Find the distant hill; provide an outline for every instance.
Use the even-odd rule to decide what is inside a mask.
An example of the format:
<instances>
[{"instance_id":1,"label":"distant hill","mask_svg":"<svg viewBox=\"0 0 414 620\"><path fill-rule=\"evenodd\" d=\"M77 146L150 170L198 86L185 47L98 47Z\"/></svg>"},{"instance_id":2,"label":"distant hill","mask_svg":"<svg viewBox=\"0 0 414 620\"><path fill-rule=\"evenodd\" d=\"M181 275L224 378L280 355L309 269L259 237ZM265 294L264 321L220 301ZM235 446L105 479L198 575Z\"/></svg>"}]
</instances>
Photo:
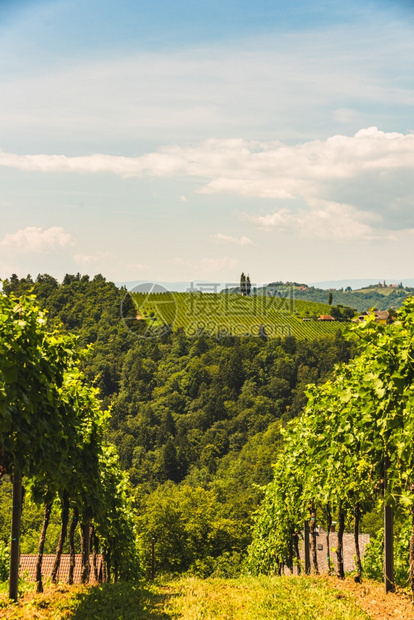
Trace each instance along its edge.
<instances>
[{"instance_id":1,"label":"distant hill","mask_svg":"<svg viewBox=\"0 0 414 620\"><path fill-rule=\"evenodd\" d=\"M391 308L398 309L407 297L414 294L414 288L406 287L380 287L376 285L349 291L341 290L329 290L298 284L282 285L279 283L272 283L268 285L267 289L277 294L277 289L282 288L291 287L296 300L306 300L321 303L327 303L329 294L332 293L332 304L336 305L340 304L354 308L359 312L365 311L375 307L379 310L387 310Z\"/></svg>"},{"instance_id":2,"label":"distant hill","mask_svg":"<svg viewBox=\"0 0 414 620\"><path fill-rule=\"evenodd\" d=\"M379 310L398 309L407 296L414 294L414 288L406 284L412 280L402 280L403 286L380 286L378 281L371 284L369 280L359 280L337 281L326 282L320 284L337 284L328 288L324 286L319 287L297 282L273 282L265 286L253 289L253 294L271 296L292 295L296 301L303 300L325 305L325 310L321 313L329 313L328 300L329 292L332 292L333 300L333 305L341 305L353 308L358 312L365 311L375 307ZM191 287L198 288L203 291L203 295L209 295L213 291L240 293L239 287L221 290L224 285L204 283L200 286L200 280L194 283L188 282L157 282L157 290L164 288L168 292L185 294ZM124 285L128 290L132 290L137 286L143 285L145 281L119 282L118 286ZM352 291L339 286L343 282L348 282L348 287L352 287ZM301 313L300 307L297 312Z\"/></svg>"},{"instance_id":3,"label":"distant hill","mask_svg":"<svg viewBox=\"0 0 414 620\"><path fill-rule=\"evenodd\" d=\"M329 315L331 307L324 303L293 299L284 296L260 295L245 297L238 295L231 295L208 293L158 293L153 294L133 293L134 301L137 307L137 321L134 309L130 308L130 316L125 318L131 330L162 330L164 325L171 325L174 331L181 327L188 336L205 333L218 337L251 335L252 336L283 337L292 335L299 339L312 339L335 333L344 327L345 323L318 321L319 315Z\"/></svg>"},{"instance_id":4,"label":"distant hill","mask_svg":"<svg viewBox=\"0 0 414 620\"><path fill-rule=\"evenodd\" d=\"M308 283L310 287L322 289L329 289L333 288L338 290L342 288L344 289L350 286L354 290L360 289L371 285L375 285L380 282L383 282L383 278L366 278L362 279L350 279L334 280L311 282ZM410 278L401 280L401 278L395 278L393 279L386 279L387 284L398 283L402 283L404 287L414 287L414 278Z\"/></svg>"},{"instance_id":5,"label":"distant hill","mask_svg":"<svg viewBox=\"0 0 414 620\"><path fill-rule=\"evenodd\" d=\"M378 284L369 286L355 290L347 290L323 289L308 285L304 283L290 282L279 282L272 282L263 287L253 289L253 294L260 296L264 295L273 296L287 295L294 299L297 305L300 300L323 304L327 304L331 293L333 306L341 305L355 309L356 312L360 312L375 308L379 310L387 310L391 308L398 309L407 297L414 294L414 288L408 287L379 286ZM239 288L235 287L226 291L231 293L240 294ZM327 306L328 310L326 313L330 313L330 306Z\"/></svg>"}]
</instances>

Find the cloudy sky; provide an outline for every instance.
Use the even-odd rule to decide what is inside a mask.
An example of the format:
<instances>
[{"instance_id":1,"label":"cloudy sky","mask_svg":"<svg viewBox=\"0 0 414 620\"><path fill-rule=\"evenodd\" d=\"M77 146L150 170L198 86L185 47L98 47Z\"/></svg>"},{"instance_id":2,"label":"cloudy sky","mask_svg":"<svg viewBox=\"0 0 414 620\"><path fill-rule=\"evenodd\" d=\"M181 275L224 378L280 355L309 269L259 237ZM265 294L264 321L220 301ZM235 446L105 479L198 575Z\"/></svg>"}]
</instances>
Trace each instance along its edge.
<instances>
[{"instance_id":1,"label":"cloudy sky","mask_svg":"<svg viewBox=\"0 0 414 620\"><path fill-rule=\"evenodd\" d=\"M2 0L0 7L0 276L50 273L60 278L66 273L102 273L112 280L209 280L232 283L245 270L258 283L276 280L314 281L351 278L398 279L414 277L414 3L410 0L348 0L255 0L157 0Z\"/></svg>"}]
</instances>

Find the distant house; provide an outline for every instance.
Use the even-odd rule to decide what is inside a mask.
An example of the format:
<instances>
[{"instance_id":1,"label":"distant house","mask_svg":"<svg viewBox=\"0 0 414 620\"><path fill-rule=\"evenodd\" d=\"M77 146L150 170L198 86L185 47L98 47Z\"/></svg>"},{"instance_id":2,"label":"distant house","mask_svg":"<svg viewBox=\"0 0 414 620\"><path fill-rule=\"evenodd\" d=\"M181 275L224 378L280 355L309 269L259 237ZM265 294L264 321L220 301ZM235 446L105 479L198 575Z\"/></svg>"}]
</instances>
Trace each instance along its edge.
<instances>
[{"instance_id":1,"label":"distant house","mask_svg":"<svg viewBox=\"0 0 414 620\"><path fill-rule=\"evenodd\" d=\"M386 324L390 322L390 319L388 311L374 311L374 313L375 321L382 324ZM363 321L367 319L370 315L370 313L366 311L364 311L358 317L359 321Z\"/></svg>"},{"instance_id":2,"label":"distant house","mask_svg":"<svg viewBox=\"0 0 414 620\"><path fill-rule=\"evenodd\" d=\"M306 317L301 320L303 321L311 321L311 318L310 317Z\"/></svg>"},{"instance_id":3,"label":"distant house","mask_svg":"<svg viewBox=\"0 0 414 620\"><path fill-rule=\"evenodd\" d=\"M375 312L374 313L376 322L378 322L382 324L387 324L389 321L389 315L388 311L377 311Z\"/></svg>"},{"instance_id":4,"label":"distant house","mask_svg":"<svg viewBox=\"0 0 414 620\"><path fill-rule=\"evenodd\" d=\"M318 317L318 321L335 321L334 317L333 317L330 315L321 315Z\"/></svg>"}]
</instances>

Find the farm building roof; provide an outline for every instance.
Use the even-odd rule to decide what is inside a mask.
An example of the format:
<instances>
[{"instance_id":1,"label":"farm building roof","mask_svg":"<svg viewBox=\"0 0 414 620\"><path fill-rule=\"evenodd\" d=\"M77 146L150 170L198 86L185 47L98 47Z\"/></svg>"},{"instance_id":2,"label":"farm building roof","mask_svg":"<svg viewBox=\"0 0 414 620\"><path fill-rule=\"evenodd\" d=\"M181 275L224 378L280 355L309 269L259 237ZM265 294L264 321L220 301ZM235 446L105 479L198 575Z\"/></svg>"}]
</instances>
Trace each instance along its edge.
<instances>
[{"instance_id":1,"label":"farm building roof","mask_svg":"<svg viewBox=\"0 0 414 620\"><path fill-rule=\"evenodd\" d=\"M27 572L29 581L35 581L36 572L37 554L21 554L20 559L20 575ZM70 554L62 554L60 566L57 579L61 582L68 582L70 561ZM42 575L43 579L50 579L55 559L55 554L44 554L42 564ZM74 583L81 583L81 572L82 554L75 554L75 566L73 578ZM95 582L93 563L93 555L90 555L90 582ZM102 555L97 553L96 558L98 576L102 568Z\"/></svg>"}]
</instances>

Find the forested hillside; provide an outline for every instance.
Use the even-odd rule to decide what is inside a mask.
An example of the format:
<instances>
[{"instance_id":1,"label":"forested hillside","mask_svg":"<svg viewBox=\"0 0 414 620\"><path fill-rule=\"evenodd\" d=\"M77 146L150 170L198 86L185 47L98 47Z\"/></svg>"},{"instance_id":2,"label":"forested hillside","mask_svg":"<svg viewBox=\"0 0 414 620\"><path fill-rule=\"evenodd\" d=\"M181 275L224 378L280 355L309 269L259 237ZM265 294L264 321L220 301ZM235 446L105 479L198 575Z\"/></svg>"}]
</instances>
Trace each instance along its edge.
<instances>
[{"instance_id":1,"label":"forested hillside","mask_svg":"<svg viewBox=\"0 0 414 620\"><path fill-rule=\"evenodd\" d=\"M299 413L304 403L304 389L309 382L318 382L326 377L336 361L345 361L349 356L349 347L340 334L309 342L288 337L283 339L247 338L228 338L219 340L203 336L189 338L179 331L158 340L138 340L125 356L121 376L120 389L113 406L113 437L120 450L122 463L130 472L135 483L147 483L152 486L168 479L178 482L184 479L194 467L205 469L210 474L215 473L221 459L228 453L238 453L249 439L268 428L275 421L285 422Z\"/></svg>"},{"instance_id":2,"label":"forested hillside","mask_svg":"<svg viewBox=\"0 0 414 620\"><path fill-rule=\"evenodd\" d=\"M31 290L47 310L52 323L78 335L80 345L92 345L92 355L85 360L85 374L95 376L105 406L112 404L112 418L107 436L118 448L122 467L128 471L134 487L138 529L141 533L144 554L148 552L150 537L157 536L157 560L164 570L184 570L191 569L207 575L218 566L222 557L233 558L226 562L227 570L240 559L250 540L250 517L260 501L261 492L254 484L264 485L271 480L273 463L280 448L280 428L290 419L298 415L305 404L304 391L308 383L324 381L330 374L335 363L350 360L352 348L339 331L319 338L297 340L293 336L269 338L264 331L260 336L215 338L202 333L189 337L183 330L167 331L160 337L141 338L125 327L120 315L120 308L125 292L100 276L66 276L61 284L46 274L35 280L13 277L3 283L3 292L26 293Z\"/></svg>"},{"instance_id":3,"label":"forested hillside","mask_svg":"<svg viewBox=\"0 0 414 620\"><path fill-rule=\"evenodd\" d=\"M323 289L308 285L304 283L279 281L270 283L265 286L252 288L252 295L272 297L288 296L292 301L291 303L301 312L301 304L308 302L328 306L324 313L329 313L329 305L350 307L359 313L374 308L380 310L399 309L404 302L414 291L413 287L406 287L402 285L388 286L379 284L365 287L354 291L349 287L345 289ZM224 289L224 293L230 292L237 296L241 293L239 286L231 289Z\"/></svg>"},{"instance_id":4,"label":"forested hillside","mask_svg":"<svg viewBox=\"0 0 414 620\"><path fill-rule=\"evenodd\" d=\"M333 290L331 291L301 284L295 283L284 284L275 282L270 284L265 288L274 294L281 286L284 290L288 286L292 286L292 295L297 302L304 300L320 303L327 303L331 292L332 298L332 302L335 306L339 304L354 308L359 312L366 311L375 307L379 310L388 310L391 308L399 309L405 301L414 292L412 288L399 286L395 288L385 287L367 287L363 289L355 290Z\"/></svg>"}]
</instances>

